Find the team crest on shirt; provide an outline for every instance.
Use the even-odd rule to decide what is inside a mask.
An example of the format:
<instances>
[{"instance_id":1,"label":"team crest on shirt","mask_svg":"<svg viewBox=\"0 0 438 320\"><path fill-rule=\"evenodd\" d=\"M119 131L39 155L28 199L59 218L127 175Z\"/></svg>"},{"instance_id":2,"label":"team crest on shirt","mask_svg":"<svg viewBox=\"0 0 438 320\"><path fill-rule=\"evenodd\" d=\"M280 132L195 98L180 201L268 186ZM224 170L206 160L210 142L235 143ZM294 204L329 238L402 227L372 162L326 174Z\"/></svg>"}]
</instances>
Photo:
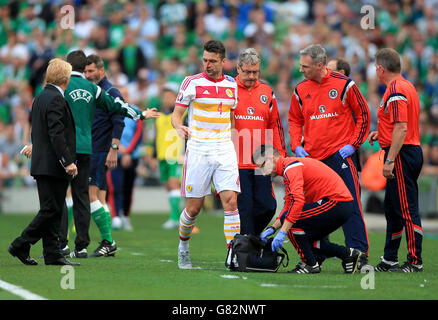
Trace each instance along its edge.
<instances>
[{"instance_id":1,"label":"team crest on shirt","mask_svg":"<svg viewBox=\"0 0 438 320\"><path fill-rule=\"evenodd\" d=\"M253 107L249 107L247 108L247 112L249 115L253 115L255 113L255 109Z\"/></svg>"},{"instance_id":2,"label":"team crest on shirt","mask_svg":"<svg viewBox=\"0 0 438 320\"><path fill-rule=\"evenodd\" d=\"M329 96L329 98L334 99L338 97L338 91L335 89L331 89L328 94Z\"/></svg>"},{"instance_id":3,"label":"team crest on shirt","mask_svg":"<svg viewBox=\"0 0 438 320\"><path fill-rule=\"evenodd\" d=\"M267 104L268 100L268 99L267 95L264 95L264 94L260 96L260 100L263 104Z\"/></svg>"},{"instance_id":4,"label":"team crest on shirt","mask_svg":"<svg viewBox=\"0 0 438 320\"><path fill-rule=\"evenodd\" d=\"M233 97L233 91L230 89L226 89L226 95L231 98Z\"/></svg>"},{"instance_id":5,"label":"team crest on shirt","mask_svg":"<svg viewBox=\"0 0 438 320\"><path fill-rule=\"evenodd\" d=\"M186 188L188 192L192 191L192 186L191 185L187 185Z\"/></svg>"},{"instance_id":6,"label":"team crest on shirt","mask_svg":"<svg viewBox=\"0 0 438 320\"><path fill-rule=\"evenodd\" d=\"M318 108L320 113L325 113L326 111L326 106L324 105L320 105Z\"/></svg>"}]
</instances>

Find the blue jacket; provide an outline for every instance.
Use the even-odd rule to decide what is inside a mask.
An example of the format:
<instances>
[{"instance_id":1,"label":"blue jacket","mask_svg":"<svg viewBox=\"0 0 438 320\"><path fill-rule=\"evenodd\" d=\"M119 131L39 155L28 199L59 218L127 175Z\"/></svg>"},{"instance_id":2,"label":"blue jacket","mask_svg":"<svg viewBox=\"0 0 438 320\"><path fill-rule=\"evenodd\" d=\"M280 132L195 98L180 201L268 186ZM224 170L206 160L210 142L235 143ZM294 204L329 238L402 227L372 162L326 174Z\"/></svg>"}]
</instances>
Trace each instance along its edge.
<instances>
[{"instance_id":1,"label":"blue jacket","mask_svg":"<svg viewBox=\"0 0 438 320\"><path fill-rule=\"evenodd\" d=\"M101 152L108 152L110 148L112 139L115 138L120 140L121 138L124 127L124 116L113 112L110 113L100 108L96 108L92 126L92 153ZM118 97L124 101L123 97L118 89L113 86L111 82L110 83L105 76L98 84L101 88L103 90L113 97Z\"/></svg>"}]
</instances>

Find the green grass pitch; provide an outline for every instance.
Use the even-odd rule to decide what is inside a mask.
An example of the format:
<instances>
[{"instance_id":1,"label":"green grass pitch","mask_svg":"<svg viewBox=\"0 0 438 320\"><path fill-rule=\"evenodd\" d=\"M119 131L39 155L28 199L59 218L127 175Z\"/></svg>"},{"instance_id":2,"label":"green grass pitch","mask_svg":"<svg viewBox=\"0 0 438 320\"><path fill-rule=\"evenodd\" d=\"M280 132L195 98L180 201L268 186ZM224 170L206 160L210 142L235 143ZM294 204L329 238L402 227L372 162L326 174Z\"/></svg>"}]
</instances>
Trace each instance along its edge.
<instances>
[{"instance_id":1,"label":"green grass pitch","mask_svg":"<svg viewBox=\"0 0 438 320\"><path fill-rule=\"evenodd\" d=\"M402 300L406 299L423 300L434 300L438 298L438 239L425 236L423 247L424 272L411 274L397 274L375 273L372 278L359 273L351 275L344 274L340 260L330 258L322 265L322 273L314 275L295 275L285 273L298 263L298 256L289 242L284 245L289 254L291 260L288 268L280 268L279 273L233 273L226 270L224 264L226 253L223 231L223 219L222 215L202 213L197 222L201 233L193 235L190 244L193 270L179 270L176 263L178 235L176 230L168 231L163 230L159 227L167 219L165 214L134 214L132 219L135 232L113 231L113 237L117 242L119 250L114 258L77 259L82 265L74 268L74 289L63 289L61 284L66 274L61 272L61 266L45 266L42 259L37 259L40 265L32 267L23 265L19 260L9 255L7 249L12 240L19 235L32 218L32 215L0 215L0 280L13 284L45 298L59 300L282 300ZM370 233L370 263L376 264L383 252L384 233ZM100 239L98 230L91 220L89 253L96 248ZM0 289L0 300L22 299L6 290ZM31 248L31 256L36 258L42 254L41 242ZM331 236L331 240L337 243L343 243L343 233L339 230ZM403 262L406 256L406 247L404 237L398 261ZM70 248L74 247L74 241L70 238ZM369 289L364 289L362 283Z\"/></svg>"}]
</instances>

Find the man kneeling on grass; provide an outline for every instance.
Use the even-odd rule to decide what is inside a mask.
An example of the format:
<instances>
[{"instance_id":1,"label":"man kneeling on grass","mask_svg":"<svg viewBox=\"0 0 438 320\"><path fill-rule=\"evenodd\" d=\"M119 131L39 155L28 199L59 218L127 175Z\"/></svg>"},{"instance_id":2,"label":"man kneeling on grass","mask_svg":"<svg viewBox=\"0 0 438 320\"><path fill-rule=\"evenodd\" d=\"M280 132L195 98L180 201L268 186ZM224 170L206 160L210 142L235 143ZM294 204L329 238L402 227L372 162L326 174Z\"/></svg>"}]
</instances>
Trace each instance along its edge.
<instances>
[{"instance_id":1,"label":"man kneeling on grass","mask_svg":"<svg viewBox=\"0 0 438 320\"><path fill-rule=\"evenodd\" d=\"M269 145L261 145L253 155L253 161L261 170L263 175L283 176L285 188L285 205L277 220L261 234L262 240L266 242L268 237L280 229L272 243L272 251L278 251L282 246L283 239L287 236L296 249L302 261L297 264L296 268L288 272L295 273L321 273L321 263L328 257L337 257L341 259L345 273L355 273L360 258L364 253L356 249L346 247L329 242L328 235L343 225L351 217L353 210L353 199L348 189L341 178L330 168L320 161L310 158L282 157L274 147Z\"/></svg>"}]
</instances>

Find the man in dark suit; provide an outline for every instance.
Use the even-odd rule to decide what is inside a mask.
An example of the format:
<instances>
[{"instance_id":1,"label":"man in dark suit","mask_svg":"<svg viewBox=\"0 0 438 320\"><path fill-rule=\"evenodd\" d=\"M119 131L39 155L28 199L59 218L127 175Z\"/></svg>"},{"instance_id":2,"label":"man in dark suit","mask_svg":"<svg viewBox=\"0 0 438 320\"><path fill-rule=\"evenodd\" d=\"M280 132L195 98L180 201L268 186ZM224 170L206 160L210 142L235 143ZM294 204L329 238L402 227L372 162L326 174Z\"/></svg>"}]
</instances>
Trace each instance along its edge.
<instances>
[{"instance_id":1,"label":"man in dark suit","mask_svg":"<svg viewBox=\"0 0 438 320\"><path fill-rule=\"evenodd\" d=\"M31 174L36 180L40 204L40 209L37 215L25 229L20 236L13 241L8 250L11 255L16 257L23 263L27 265L37 265L37 261L30 257L30 247L42 238L44 260L46 265L80 265L69 261L61 254L59 240L59 232L63 207L69 180L75 177L78 173L75 163L76 156L75 152L76 144L74 120L64 96L64 92L69 82L72 68L70 64L60 59L52 59L49 64L46 74L46 85L43 91L35 98L32 108L32 132L31 136L33 144L31 167Z\"/></svg>"}]
</instances>

